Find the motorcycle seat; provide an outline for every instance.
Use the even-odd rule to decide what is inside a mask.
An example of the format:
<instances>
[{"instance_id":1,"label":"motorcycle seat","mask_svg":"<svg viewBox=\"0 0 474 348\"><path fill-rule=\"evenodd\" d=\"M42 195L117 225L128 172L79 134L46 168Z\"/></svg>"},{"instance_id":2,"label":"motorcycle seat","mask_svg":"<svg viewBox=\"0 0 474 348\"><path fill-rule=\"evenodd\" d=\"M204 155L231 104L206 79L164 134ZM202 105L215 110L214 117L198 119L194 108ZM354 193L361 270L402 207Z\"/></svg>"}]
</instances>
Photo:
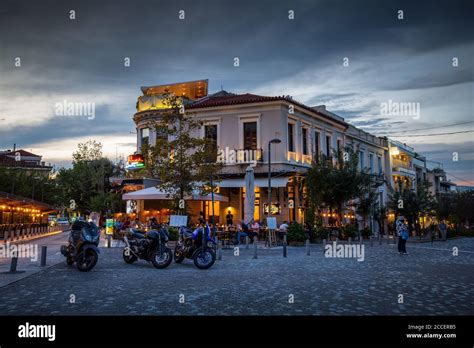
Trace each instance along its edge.
<instances>
[{"instance_id":1,"label":"motorcycle seat","mask_svg":"<svg viewBox=\"0 0 474 348\"><path fill-rule=\"evenodd\" d=\"M188 238L192 237L192 232L186 229L181 229L180 233L182 234L184 238Z\"/></svg>"},{"instance_id":2,"label":"motorcycle seat","mask_svg":"<svg viewBox=\"0 0 474 348\"><path fill-rule=\"evenodd\" d=\"M136 239L141 239L145 238L145 234L137 231L132 230L131 232L133 237L138 238Z\"/></svg>"}]
</instances>

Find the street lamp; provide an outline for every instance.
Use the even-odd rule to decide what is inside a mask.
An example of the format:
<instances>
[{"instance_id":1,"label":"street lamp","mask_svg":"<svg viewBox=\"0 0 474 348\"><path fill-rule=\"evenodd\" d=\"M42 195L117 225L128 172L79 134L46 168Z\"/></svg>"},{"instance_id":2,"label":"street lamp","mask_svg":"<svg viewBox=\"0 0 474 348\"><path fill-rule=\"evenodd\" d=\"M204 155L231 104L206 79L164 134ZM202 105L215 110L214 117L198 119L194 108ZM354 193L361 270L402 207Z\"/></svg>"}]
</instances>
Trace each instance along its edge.
<instances>
[{"instance_id":1,"label":"street lamp","mask_svg":"<svg viewBox=\"0 0 474 348\"><path fill-rule=\"evenodd\" d=\"M268 217L270 217L271 213L271 144L277 144L282 143L280 139L275 138L275 139L270 140L268 144Z\"/></svg>"}]
</instances>

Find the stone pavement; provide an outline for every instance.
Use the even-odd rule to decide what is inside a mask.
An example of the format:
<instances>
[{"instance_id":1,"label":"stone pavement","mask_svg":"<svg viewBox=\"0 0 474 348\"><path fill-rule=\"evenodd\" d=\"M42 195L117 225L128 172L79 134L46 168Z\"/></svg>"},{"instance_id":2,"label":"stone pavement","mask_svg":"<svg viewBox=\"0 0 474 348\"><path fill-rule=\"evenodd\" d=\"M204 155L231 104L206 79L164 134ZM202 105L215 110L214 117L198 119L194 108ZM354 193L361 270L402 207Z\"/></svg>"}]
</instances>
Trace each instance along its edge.
<instances>
[{"instance_id":1,"label":"stone pavement","mask_svg":"<svg viewBox=\"0 0 474 348\"><path fill-rule=\"evenodd\" d=\"M0 257L0 287L42 271L46 268L54 265L65 260L64 256L61 255L59 251L61 245L67 243L68 232L57 232L49 234L49 236L8 243L0 243L0 250L5 251L12 248L13 245L22 245L23 247L27 246L28 251L33 251L33 254L28 254L27 257L18 257L17 270L21 272L13 274L2 274L10 271L11 259L10 257ZM40 267L41 257L41 252L42 246L47 246L46 267Z\"/></svg>"},{"instance_id":2,"label":"stone pavement","mask_svg":"<svg viewBox=\"0 0 474 348\"><path fill-rule=\"evenodd\" d=\"M196 269L190 259L181 264L172 263L167 269L159 270L142 260L128 266L122 259L122 248L102 248L98 264L91 272L83 273L63 262L0 288L0 315L111 315L115 314L132 315L462 315L474 315L474 238L462 238L445 242L408 244L409 255L398 255L395 245L374 243L372 248L367 240L364 245L365 257L363 262L347 258L325 258L322 244L311 246L311 255L307 257L304 247L288 247L288 258L283 258L281 249L258 249L258 259L252 259L253 249L240 248L240 256L234 256L232 250L223 250L223 261L217 261L211 269L204 271ZM459 248L459 255L454 257L451 249L455 246ZM403 303L399 303L399 295L403 295ZM11 276L0 274L0 279Z\"/></svg>"}]
</instances>

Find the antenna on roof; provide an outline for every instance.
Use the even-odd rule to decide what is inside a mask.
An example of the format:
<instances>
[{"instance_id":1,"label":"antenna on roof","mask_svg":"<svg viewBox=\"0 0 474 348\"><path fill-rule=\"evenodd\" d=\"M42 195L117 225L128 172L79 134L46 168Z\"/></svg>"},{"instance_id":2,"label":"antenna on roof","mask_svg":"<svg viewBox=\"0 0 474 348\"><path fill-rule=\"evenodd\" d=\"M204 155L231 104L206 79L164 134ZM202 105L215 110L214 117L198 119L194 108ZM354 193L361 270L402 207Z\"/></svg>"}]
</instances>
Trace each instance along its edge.
<instances>
[{"instance_id":1,"label":"antenna on roof","mask_svg":"<svg viewBox=\"0 0 474 348\"><path fill-rule=\"evenodd\" d=\"M223 85L221 85L221 91L223 91Z\"/></svg>"}]
</instances>

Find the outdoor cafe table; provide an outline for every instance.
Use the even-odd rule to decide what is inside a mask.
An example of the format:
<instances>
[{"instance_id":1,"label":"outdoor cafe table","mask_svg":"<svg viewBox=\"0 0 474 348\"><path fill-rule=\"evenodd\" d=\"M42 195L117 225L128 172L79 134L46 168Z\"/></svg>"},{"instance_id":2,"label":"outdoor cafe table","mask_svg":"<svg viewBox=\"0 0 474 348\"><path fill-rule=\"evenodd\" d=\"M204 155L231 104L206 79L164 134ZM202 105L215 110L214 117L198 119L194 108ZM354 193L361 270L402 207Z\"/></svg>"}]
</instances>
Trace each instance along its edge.
<instances>
[{"instance_id":1,"label":"outdoor cafe table","mask_svg":"<svg viewBox=\"0 0 474 348\"><path fill-rule=\"evenodd\" d=\"M217 230L217 236L219 241L220 241L223 248L233 246L234 242L235 234L237 232L233 231Z\"/></svg>"}]
</instances>

